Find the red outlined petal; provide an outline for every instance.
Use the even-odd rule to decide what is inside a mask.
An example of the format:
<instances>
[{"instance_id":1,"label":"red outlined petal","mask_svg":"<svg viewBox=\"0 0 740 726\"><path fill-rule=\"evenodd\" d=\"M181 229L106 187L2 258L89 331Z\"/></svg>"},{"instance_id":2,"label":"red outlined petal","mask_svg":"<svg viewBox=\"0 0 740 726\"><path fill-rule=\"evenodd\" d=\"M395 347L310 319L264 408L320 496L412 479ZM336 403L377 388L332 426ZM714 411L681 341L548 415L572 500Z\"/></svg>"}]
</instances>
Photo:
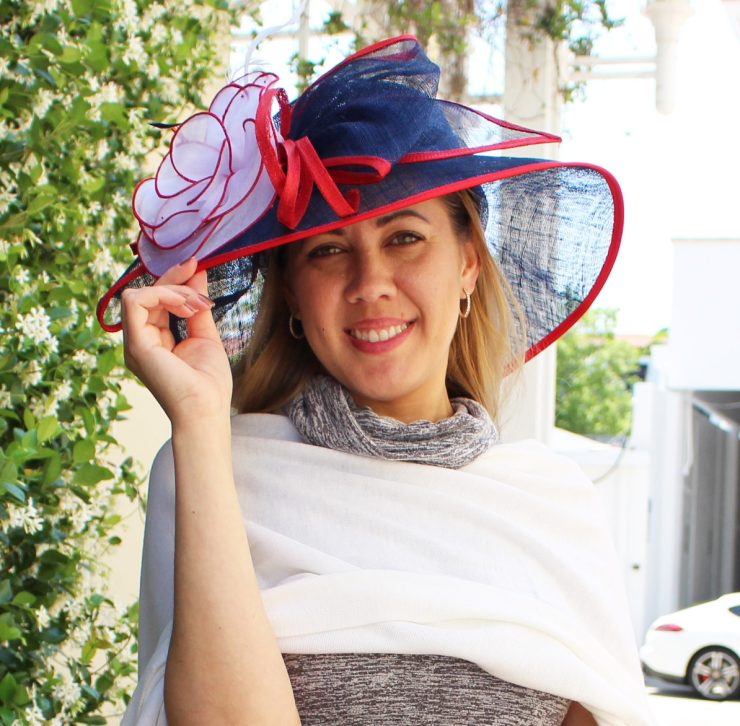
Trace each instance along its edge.
<instances>
[{"instance_id":1,"label":"red outlined petal","mask_svg":"<svg viewBox=\"0 0 740 726\"><path fill-rule=\"evenodd\" d=\"M187 120L178 130L173 138L170 148L171 163L177 173L186 180L197 182L211 177L217 167L224 142L228 142L227 134L220 120L210 113L199 113Z\"/></svg>"}]
</instances>

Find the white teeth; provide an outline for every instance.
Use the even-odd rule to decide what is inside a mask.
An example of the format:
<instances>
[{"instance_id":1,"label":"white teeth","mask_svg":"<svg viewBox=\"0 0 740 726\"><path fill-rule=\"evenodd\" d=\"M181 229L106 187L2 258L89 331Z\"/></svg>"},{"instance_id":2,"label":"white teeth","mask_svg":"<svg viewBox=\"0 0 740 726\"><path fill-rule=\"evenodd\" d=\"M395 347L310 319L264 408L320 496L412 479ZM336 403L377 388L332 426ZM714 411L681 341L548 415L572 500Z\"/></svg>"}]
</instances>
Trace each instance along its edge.
<instances>
[{"instance_id":1,"label":"white teeth","mask_svg":"<svg viewBox=\"0 0 740 726\"><path fill-rule=\"evenodd\" d=\"M407 329L408 324L403 324L381 329L362 330L352 329L350 332L351 336L357 339L375 343L381 341L386 341L395 337Z\"/></svg>"}]
</instances>

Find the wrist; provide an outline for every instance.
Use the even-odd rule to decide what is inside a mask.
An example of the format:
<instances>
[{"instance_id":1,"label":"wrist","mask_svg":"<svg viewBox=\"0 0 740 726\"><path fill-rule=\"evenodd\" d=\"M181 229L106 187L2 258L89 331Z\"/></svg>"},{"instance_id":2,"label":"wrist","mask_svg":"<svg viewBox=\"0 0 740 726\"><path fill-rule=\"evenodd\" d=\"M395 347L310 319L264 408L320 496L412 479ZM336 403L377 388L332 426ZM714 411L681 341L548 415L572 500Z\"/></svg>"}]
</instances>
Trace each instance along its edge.
<instances>
[{"instance_id":1,"label":"wrist","mask_svg":"<svg viewBox=\"0 0 740 726\"><path fill-rule=\"evenodd\" d=\"M171 421L173 442L176 439L189 439L194 438L198 440L205 438L211 439L218 438L226 438L230 440L231 434L231 415L229 411L216 413L202 414L192 413L178 417L173 417Z\"/></svg>"}]
</instances>

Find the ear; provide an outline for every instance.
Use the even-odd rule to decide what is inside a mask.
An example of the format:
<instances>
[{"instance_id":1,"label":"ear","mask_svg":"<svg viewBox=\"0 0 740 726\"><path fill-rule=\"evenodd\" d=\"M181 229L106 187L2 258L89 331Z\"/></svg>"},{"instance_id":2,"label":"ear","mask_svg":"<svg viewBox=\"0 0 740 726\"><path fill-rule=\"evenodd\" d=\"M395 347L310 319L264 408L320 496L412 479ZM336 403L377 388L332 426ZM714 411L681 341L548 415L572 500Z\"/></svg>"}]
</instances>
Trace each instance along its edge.
<instances>
[{"instance_id":1,"label":"ear","mask_svg":"<svg viewBox=\"0 0 740 726\"><path fill-rule=\"evenodd\" d=\"M468 239L461 245L462 253L461 286L465 289L471 292L474 290L480 271L480 260L479 255L472 240ZM461 300L464 296L465 295L461 295Z\"/></svg>"},{"instance_id":2,"label":"ear","mask_svg":"<svg viewBox=\"0 0 740 726\"><path fill-rule=\"evenodd\" d=\"M300 319L299 310L296 297L291 286L286 282L282 286L282 292L289 310L295 319Z\"/></svg>"}]
</instances>

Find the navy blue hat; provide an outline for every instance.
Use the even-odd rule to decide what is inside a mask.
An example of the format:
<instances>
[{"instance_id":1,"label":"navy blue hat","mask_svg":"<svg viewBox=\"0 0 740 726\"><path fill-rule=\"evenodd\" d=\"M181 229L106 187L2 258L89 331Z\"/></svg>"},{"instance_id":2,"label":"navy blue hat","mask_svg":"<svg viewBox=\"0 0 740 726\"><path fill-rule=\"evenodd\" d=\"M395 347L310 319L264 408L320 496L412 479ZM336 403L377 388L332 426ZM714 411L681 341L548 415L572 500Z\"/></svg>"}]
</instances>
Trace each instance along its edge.
<instances>
[{"instance_id":1,"label":"navy blue hat","mask_svg":"<svg viewBox=\"0 0 740 726\"><path fill-rule=\"evenodd\" d=\"M237 355L248 336L259 288L259 252L455 191L472 189L480 201L488 250L507 279L526 317L528 359L558 338L586 311L604 284L614 262L622 232L623 210L620 189L611 174L595 166L500 155L504 149L560 141L558 137L500 121L470 107L436 98L439 70L412 35L380 42L352 55L317 80L290 104L273 73L252 72L221 89L206 112L196 114L178 126L156 176L138 184L132 205L142 231L133 247L136 259L98 304L98 320L107 331L120 330L120 294L125 287L151 284L170 267L196 256L199 269L206 269L214 316L230 355ZM186 336L186 321L178 321L174 331L179 339Z\"/></svg>"}]
</instances>

